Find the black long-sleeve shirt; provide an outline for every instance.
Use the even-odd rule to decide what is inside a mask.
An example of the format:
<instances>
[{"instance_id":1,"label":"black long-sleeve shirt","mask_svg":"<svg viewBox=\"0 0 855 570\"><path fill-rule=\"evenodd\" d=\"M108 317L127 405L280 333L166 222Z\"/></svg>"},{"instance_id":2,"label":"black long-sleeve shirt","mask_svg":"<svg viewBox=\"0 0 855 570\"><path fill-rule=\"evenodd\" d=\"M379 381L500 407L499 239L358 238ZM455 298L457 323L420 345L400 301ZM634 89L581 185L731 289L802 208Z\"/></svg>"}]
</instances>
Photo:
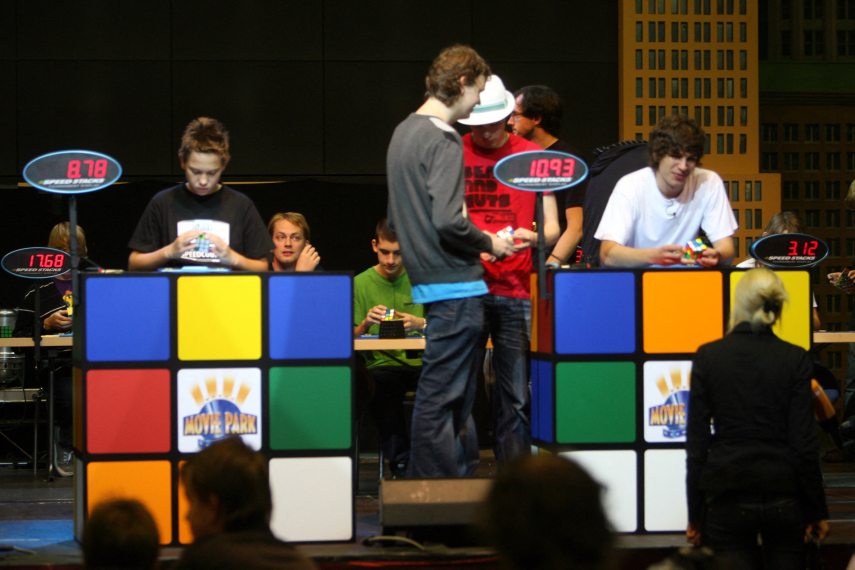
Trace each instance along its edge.
<instances>
[{"instance_id":1,"label":"black long-sleeve shirt","mask_svg":"<svg viewBox=\"0 0 855 570\"><path fill-rule=\"evenodd\" d=\"M726 493L797 496L801 502L806 523L828 518L818 456L818 446L810 386L812 363L807 351L779 339L767 326L754 333L748 323L740 323L723 339L702 346L695 356L692 371L687 438L687 493L690 522L697 523L701 518L705 496L719 496Z\"/></svg>"}]
</instances>

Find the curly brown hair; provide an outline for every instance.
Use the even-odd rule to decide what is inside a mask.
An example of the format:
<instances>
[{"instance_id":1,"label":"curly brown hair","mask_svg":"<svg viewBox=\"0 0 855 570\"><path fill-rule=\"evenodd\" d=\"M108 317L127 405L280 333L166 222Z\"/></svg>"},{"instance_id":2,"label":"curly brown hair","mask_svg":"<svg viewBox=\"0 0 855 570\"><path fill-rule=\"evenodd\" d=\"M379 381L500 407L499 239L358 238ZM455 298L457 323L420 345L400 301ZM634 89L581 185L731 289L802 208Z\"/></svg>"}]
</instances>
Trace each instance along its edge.
<instances>
[{"instance_id":1,"label":"curly brown hair","mask_svg":"<svg viewBox=\"0 0 855 570\"><path fill-rule=\"evenodd\" d=\"M685 153L695 156L698 165L705 151L705 132L695 121L683 115L670 115L662 118L655 128L651 131L649 144L650 160L651 166L657 167L664 156L679 156Z\"/></svg>"},{"instance_id":2,"label":"curly brown hair","mask_svg":"<svg viewBox=\"0 0 855 570\"><path fill-rule=\"evenodd\" d=\"M473 85L480 76L487 78L491 75L490 68L483 58L471 47L459 44L445 48L435 59L429 69L425 81L428 96L434 97L447 106L453 105L462 94L459 78L463 77L466 85Z\"/></svg>"}]
</instances>

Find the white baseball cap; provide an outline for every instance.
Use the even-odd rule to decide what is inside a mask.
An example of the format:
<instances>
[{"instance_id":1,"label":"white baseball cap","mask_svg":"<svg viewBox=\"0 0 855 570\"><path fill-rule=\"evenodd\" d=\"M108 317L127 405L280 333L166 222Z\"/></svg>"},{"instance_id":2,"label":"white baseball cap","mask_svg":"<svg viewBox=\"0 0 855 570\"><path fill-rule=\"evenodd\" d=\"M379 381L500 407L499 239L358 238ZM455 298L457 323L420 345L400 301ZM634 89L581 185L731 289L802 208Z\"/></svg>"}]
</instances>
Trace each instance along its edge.
<instances>
[{"instance_id":1,"label":"white baseball cap","mask_svg":"<svg viewBox=\"0 0 855 570\"><path fill-rule=\"evenodd\" d=\"M459 123L472 126L492 124L506 118L513 112L515 105L515 99L512 93L507 91L499 75L491 75L480 95L480 102L473 109L468 117L458 120Z\"/></svg>"}]
</instances>

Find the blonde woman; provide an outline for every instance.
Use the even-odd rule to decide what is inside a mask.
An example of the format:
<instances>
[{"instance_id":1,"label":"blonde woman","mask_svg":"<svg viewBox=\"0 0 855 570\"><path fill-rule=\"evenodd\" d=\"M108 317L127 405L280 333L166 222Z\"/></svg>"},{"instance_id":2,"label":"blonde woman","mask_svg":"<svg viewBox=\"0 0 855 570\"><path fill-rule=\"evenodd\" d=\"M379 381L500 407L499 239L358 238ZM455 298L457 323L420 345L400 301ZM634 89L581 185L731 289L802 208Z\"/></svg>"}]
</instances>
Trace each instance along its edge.
<instances>
[{"instance_id":1,"label":"blonde woman","mask_svg":"<svg viewBox=\"0 0 855 570\"><path fill-rule=\"evenodd\" d=\"M767 268L758 268L747 271L736 287L728 333L723 339L704 345L698 351L693 362L687 438L687 493L689 512L688 541L713 548L733 568L755 568L796 569L805 567L805 542L823 539L828 532L828 515L822 483L810 386L812 363L806 351L777 337L770 328L779 319L788 295L779 277Z\"/></svg>"}]
</instances>

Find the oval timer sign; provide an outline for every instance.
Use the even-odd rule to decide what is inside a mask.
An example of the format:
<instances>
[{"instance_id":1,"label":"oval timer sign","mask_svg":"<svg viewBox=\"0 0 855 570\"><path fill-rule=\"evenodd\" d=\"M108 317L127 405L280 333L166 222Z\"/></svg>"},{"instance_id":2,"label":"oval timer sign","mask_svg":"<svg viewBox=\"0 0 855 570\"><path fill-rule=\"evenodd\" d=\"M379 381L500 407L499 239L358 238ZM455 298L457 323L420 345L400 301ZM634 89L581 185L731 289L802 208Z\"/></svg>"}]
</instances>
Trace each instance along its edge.
<instances>
[{"instance_id":1,"label":"oval timer sign","mask_svg":"<svg viewBox=\"0 0 855 570\"><path fill-rule=\"evenodd\" d=\"M32 186L44 191L62 194L76 194L96 191L110 186L120 178L122 170L118 162L110 156L88 150L67 150L46 154L33 159L24 167L23 178Z\"/></svg>"},{"instance_id":2,"label":"oval timer sign","mask_svg":"<svg viewBox=\"0 0 855 570\"><path fill-rule=\"evenodd\" d=\"M63 250L45 247L30 247L12 251L5 255L0 262L4 270L15 276L32 279L41 279L55 277L70 271L70 256Z\"/></svg>"},{"instance_id":3,"label":"oval timer sign","mask_svg":"<svg viewBox=\"0 0 855 570\"><path fill-rule=\"evenodd\" d=\"M829 249L826 243L813 235L797 233L785 233L766 236L754 242L750 249L751 256L770 267L779 268L805 268L815 266L829 255Z\"/></svg>"},{"instance_id":4,"label":"oval timer sign","mask_svg":"<svg viewBox=\"0 0 855 570\"><path fill-rule=\"evenodd\" d=\"M542 150L523 152L511 155L501 160L495 165L493 173L498 180L509 187L524 191L539 192L546 192L560 190L574 186L582 182L588 176L588 167L582 159L571 154L557 151Z\"/></svg>"}]
</instances>

